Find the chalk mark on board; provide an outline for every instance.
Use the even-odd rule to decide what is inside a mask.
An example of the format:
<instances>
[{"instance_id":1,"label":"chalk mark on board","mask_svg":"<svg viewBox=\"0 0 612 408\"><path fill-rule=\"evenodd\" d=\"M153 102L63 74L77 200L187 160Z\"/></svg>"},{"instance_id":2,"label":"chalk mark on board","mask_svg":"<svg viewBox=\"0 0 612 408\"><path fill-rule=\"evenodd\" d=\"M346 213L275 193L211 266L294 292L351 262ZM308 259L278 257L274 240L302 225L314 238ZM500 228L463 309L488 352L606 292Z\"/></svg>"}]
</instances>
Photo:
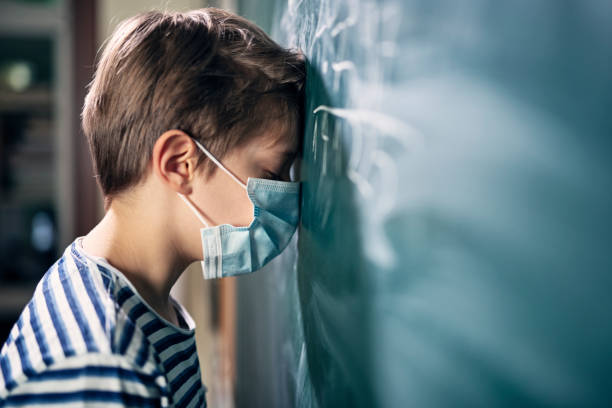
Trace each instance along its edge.
<instances>
[{"instance_id":1,"label":"chalk mark on board","mask_svg":"<svg viewBox=\"0 0 612 408\"><path fill-rule=\"evenodd\" d=\"M327 123L323 123L321 133L321 138L323 142L322 163L322 167L321 171L320 176L322 179L327 173L327 157L329 137L327 134Z\"/></svg>"},{"instance_id":2,"label":"chalk mark on board","mask_svg":"<svg viewBox=\"0 0 612 408\"><path fill-rule=\"evenodd\" d=\"M381 216L383 218L392 211L395 205L396 201L397 188L398 184L397 167L392 157L387 153L381 150L376 150L373 155L373 162L380 171L380 176L381 184L380 191L383 193L378 197L379 205L377 211Z\"/></svg>"},{"instance_id":3,"label":"chalk mark on board","mask_svg":"<svg viewBox=\"0 0 612 408\"><path fill-rule=\"evenodd\" d=\"M347 176L352 183L356 186L360 193L364 198L368 198L373 195L374 191L370 183L357 172L354 170L349 168L347 171Z\"/></svg>"},{"instance_id":4,"label":"chalk mark on board","mask_svg":"<svg viewBox=\"0 0 612 408\"><path fill-rule=\"evenodd\" d=\"M332 69L337 72L340 72L346 70L354 70L356 69L355 65L352 61L348 60L343 60L345 61L341 61L333 62L331 65Z\"/></svg>"},{"instance_id":5,"label":"chalk mark on board","mask_svg":"<svg viewBox=\"0 0 612 408\"><path fill-rule=\"evenodd\" d=\"M323 2L320 4L319 11L317 21L317 25L314 36L315 40L323 35L323 34L330 26L334 19L333 10L331 6L331 3L327 2Z\"/></svg>"},{"instance_id":6,"label":"chalk mark on board","mask_svg":"<svg viewBox=\"0 0 612 408\"><path fill-rule=\"evenodd\" d=\"M354 3L349 6L349 14L345 20L339 22L332 28L331 33L331 37L336 37L339 33L356 24L358 19L358 15L359 7L355 2L351 2Z\"/></svg>"},{"instance_id":7,"label":"chalk mark on board","mask_svg":"<svg viewBox=\"0 0 612 408\"><path fill-rule=\"evenodd\" d=\"M318 134L318 121L315 120L314 123L314 127L313 134L315 135L312 140L312 146L313 158L316 163L317 157L317 139L319 139L315 136Z\"/></svg>"},{"instance_id":8,"label":"chalk mark on board","mask_svg":"<svg viewBox=\"0 0 612 408\"><path fill-rule=\"evenodd\" d=\"M354 123L366 124L380 131L393 137L409 149L416 149L422 147L424 143L424 137L418 130L404 122L392 116L379 112L371 110L363 109L336 108L324 105L321 105L313 110L314 115L320 112L326 112Z\"/></svg>"},{"instance_id":9,"label":"chalk mark on board","mask_svg":"<svg viewBox=\"0 0 612 408\"><path fill-rule=\"evenodd\" d=\"M336 73L333 80L333 88L335 92L339 92L341 75L342 71L356 72L356 68L354 63L348 59L343 61L333 62L331 65L332 70Z\"/></svg>"}]
</instances>

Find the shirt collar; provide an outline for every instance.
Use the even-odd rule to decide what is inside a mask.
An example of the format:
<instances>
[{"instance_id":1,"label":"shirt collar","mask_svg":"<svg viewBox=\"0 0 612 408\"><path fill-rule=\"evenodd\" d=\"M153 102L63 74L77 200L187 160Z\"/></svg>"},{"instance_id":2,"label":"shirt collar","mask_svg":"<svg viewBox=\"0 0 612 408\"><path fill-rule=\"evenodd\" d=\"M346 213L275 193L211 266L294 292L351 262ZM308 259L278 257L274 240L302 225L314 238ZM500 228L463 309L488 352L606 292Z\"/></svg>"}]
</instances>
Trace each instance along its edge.
<instances>
[{"instance_id":1,"label":"shirt collar","mask_svg":"<svg viewBox=\"0 0 612 408\"><path fill-rule=\"evenodd\" d=\"M97 268L93 271L93 268L88 268L93 272L99 273L107 290L112 290L116 301L120 292L130 295L134 295L137 303L142 304L145 308L145 313L150 314L149 319L145 319L150 323L153 320L157 320L156 324L175 332L178 335L192 336L195 332L195 323L193 319L184 307L175 299L170 294L170 300L177 311L178 316L187 326L187 328L180 327L165 319L148 304L129 280L123 273L109 263L105 258L91 255L85 252L82 246L82 242L83 237L77 237L71 245L71 251L78 261L83 262L87 260Z\"/></svg>"}]
</instances>

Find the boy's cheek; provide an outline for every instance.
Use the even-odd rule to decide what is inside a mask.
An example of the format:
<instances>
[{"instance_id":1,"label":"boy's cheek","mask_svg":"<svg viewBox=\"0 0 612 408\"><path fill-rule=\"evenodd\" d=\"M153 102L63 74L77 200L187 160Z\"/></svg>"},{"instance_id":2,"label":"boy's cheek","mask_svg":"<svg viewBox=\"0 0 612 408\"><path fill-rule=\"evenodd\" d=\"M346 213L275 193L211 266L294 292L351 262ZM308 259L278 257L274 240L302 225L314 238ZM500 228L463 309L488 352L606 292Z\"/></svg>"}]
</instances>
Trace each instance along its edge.
<instances>
[{"instance_id":1,"label":"boy's cheek","mask_svg":"<svg viewBox=\"0 0 612 408\"><path fill-rule=\"evenodd\" d=\"M236 226L248 226L253 218L253 204L249 199L246 190L239 186L226 175L220 172L214 177L223 176L224 179L218 179L213 183L209 183L202 191L197 199L202 212L207 216L214 225L228 224Z\"/></svg>"}]
</instances>

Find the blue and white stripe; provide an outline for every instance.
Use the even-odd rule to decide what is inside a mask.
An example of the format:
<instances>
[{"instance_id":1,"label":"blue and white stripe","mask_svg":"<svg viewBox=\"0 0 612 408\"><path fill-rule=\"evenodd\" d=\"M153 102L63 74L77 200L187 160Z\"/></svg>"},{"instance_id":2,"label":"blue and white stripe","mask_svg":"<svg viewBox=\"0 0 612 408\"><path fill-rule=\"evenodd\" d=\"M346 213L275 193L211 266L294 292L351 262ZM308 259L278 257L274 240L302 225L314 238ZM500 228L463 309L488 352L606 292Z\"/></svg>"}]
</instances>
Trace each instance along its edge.
<instances>
[{"instance_id":1,"label":"blue and white stripe","mask_svg":"<svg viewBox=\"0 0 612 408\"><path fill-rule=\"evenodd\" d=\"M195 343L194 321L181 305L173 300L185 328L177 327L161 317L140 297L135 289L121 273L101 258L94 258L84 253L77 238L65 251L63 255L47 272L39 283L31 300L23 311L0 352L0 406L91 406L138 407L157 406L194 407L206 406L205 396L206 388L202 383Z\"/></svg>"}]
</instances>

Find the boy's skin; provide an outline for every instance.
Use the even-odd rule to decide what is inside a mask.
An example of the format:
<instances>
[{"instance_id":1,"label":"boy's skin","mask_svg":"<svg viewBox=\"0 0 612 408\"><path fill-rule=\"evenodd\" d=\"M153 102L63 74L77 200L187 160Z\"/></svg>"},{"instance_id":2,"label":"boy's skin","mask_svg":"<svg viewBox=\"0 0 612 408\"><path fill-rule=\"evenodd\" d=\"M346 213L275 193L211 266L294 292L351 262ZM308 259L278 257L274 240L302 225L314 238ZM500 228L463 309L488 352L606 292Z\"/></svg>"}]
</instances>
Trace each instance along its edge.
<instances>
[{"instance_id":1,"label":"boy's skin","mask_svg":"<svg viewBox=\"0 0 612 408\"><path fill-rule=\"evenodd\" d=\"M196 206L210 225L230 224L236 226L248 226L253 218L253 206L244 189L219 168L206 180L204 163L196 169L195 165L202 153L190 137L181 130L171 129L161 134L154 146L151 160L141 182L112 199L104 217L82 240L83 249L90 255L103 257L127 277L145 301L166 320L178 326L177 316L169 300L169 294L173 285L189 264L202 259L202 248L199 230L204 226L176 193L182 193ZM298 136L284 130L282 125L271 127L220 158L221 163L245 184L248 177L270 178L270 173L276 174L283 180L289 180L289 170L298 149Z\"/></svg>"}]
</instances>

